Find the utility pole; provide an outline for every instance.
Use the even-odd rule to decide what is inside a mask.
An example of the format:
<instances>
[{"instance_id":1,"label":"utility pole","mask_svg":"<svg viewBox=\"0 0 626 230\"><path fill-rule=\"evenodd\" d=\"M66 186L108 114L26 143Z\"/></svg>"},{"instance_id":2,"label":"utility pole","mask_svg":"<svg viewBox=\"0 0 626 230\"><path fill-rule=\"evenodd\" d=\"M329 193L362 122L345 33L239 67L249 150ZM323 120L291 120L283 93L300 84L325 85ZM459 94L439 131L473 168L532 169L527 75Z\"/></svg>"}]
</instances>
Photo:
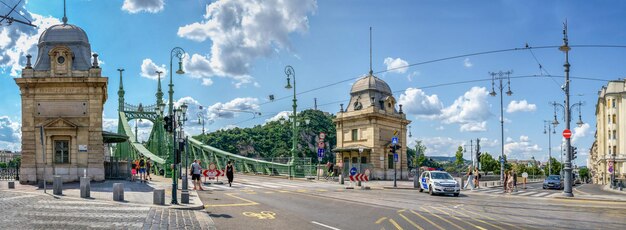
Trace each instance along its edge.
<instances>
[{"instance_id":1,"label":"utility pole","mask_svg":"<svg viewBox=\"0 0 626 230\"><path fill-rule=\"evenodd\" d=\"M500 119L501 127L501 144L500 173L500 181L504 184L504 131L503 124L504 126L503 109L503 94L502 92L504 87L503 82L504 79L508 79L507 80L508 91L505 93L509 96L513 95L510 87L510 74L512 74L512 71L508 71L504 72L501 71L497 73L491 72L490 74L492 77L492 90L490 93L491 96L496 96L495 87L495 80L499 80L500 100L500 105L501 115Z\"/></svg>"},{"instance_id":2,"label":"utility pole","mask_svg":"<svg viewBox=\"0 0 626 230\"><path fill-rule=\"evenodd\" d=\"M314 110L317 110L317 98L314 98Z\"/></svg>"},{"instance_id":3,"label":"utility pole","mask_svg":"<svg viewBox=\"0 0 626 230\"><path fill-rule=\"evenodd\" d=\"M564 66L565 76L565 83L564 87L565 95L565 111L566 129L569 130L570 128L570 117L571 113L570 109L569 80L570 65L568 60L569 56L569 51L572 49L568 46L567 27L567 20L564 24L563 35L563 45L558 50L565 52L565 62ZM564 181L564 188L563 195L566 197L573 197L572 188L572 184L571 151L571 139L566 137L566 155L564 165L565 176Z\"/></svg>"}]
</instances>

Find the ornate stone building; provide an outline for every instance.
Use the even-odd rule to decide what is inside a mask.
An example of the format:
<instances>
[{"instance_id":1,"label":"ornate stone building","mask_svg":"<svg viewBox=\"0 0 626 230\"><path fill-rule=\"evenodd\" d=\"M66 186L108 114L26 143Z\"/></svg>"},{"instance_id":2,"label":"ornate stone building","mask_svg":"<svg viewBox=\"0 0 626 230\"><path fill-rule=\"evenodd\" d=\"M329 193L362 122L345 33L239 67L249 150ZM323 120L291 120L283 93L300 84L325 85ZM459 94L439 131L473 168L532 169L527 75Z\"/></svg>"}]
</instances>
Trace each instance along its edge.
<instances>
[{"instance_id":1,"label":"ornate stone building","mask_svg":"<svg viewBox=\"0 0 626 230\"><path fill-rule=\"evenodd\" d=\"M394 179L394 166L397 171L397 179L408 178L408 173L406 152L407 134L407 126L410 122L403 113L401 105L396 106L396 101L388 84L370 72L368 75L359 79L353 84L350 94L350 103L344 112L343 106L334 120L337 132L337 147L333 151L337 154L336 163L343 166L344 175L347 175L349 169L355 167L363 172L368 168L371 172L370 179ZM394 159L389 147L394 135L398 137L398 144L401 148L397 150L398 162L394 165Z\"/></svg>"},{"instance_id":2,"label":"ornate stone building","mask_svg":"<svg viewBox=\"0 0 626 230\"><path fill-rule=\"evenodd\" d=\"M609 184L611 176L609 169L610 164L613 164L615 178L625 180L626 176L626 140L626 126L621 122L626 122L626 80L619 80L615 81L610 81L607 86L603 86L598 94L598 99L596 107L596 127L595 140L590 149L590 155L588 165L591 172L593 183L600 184Z\"/></svg>"},{"instance_id":3,"label":"ornate stone building","mask_svg":"<svg viewBox=\"0 0 626 230\"><path fill-rule=\"evenodd\" d=\"M62 176L64 182L77 181L86 170L87 176L97 181L104 181L104 150L102 128L102 120L103 106L107 98L107 86L108 78L102 77L96 54L92 56L90 44L86 33L79 27L67 23L65 16L62 24L52 26L44 31L38 41L38 53L35 65L31 67L31 56L27 56L27 65L22 71L22 77L15 80L20 89L22 101L22 155L20 183L36 183L43 180L52 181L54 175Z\"/></svg>"}]
</instances>

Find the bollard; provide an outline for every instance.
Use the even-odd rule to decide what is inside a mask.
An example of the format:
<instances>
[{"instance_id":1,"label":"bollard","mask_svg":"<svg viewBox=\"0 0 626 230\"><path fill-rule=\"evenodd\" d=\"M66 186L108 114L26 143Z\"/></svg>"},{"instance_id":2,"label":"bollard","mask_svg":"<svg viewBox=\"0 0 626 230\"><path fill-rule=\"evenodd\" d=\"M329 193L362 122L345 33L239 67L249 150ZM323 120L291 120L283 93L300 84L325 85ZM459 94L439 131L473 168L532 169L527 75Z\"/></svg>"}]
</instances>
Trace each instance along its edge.
<instances>
[{"instance_id":1,"label":"bollard","mask_svg":"<svg viewBox=\"0 0 626 230\"><path fill-rule=\"evenodd\" d=\"M181 203L185 204L189 204L189 191L187 190L182 190L181 193Z\"/></svg>"},{"instance_id":2,"label":"bollard","mask_svg":"<svg viewBox=\"0 0 626 230\"><path fill-rule=\"evenodd\" d=\"M80 180L80 197L83 198L89 198L90 196L90 178L88 177L81 177Z\"/></svg>"},{"instance_id":3,"label":"bollard","mask_svg":"<svg viewBox=\"0 0 626 230\"><path fill-rule=\"evenodd\" d=\"M163 189L157 189L153 190L153 204L160 205L164 205L165 203L165 190Z\"/></svg>"},{"instance_id":4,"label":"bollard","mask_svg":"<svg viewBox=\"0 0 626 230\"><path fill-rule=\"evenodd\" d=\"M114 183L113 186L113 200L116 201L124 201L124 187L123 183Z\"/></svg>"},{"instance_id":5,"label":"bollard","mask_svg":"<svg viewBox=\"0 0 626 230\"><path fill-rule=\"evenodd\" d=\"M344 185L342 184L344 184L344 179L343 174L340 174L339 177L340 184Z\"/></svg>"},{"instance_id":6,"label":"bollard","mask_svg":"<svg viewBox=\"0 0 626 230\"><path fill-rule=\"evenodd\" d=\"M8 188L10 189L14 189L15 187L15 182L13 181L9 181L8 184Z\"/></svg>"},{"instance_id":7,"label":"bollard","mask_svg":"<svg viewBox=\"0 0 626 230\"><path fill-rule=\"evenodd\" d=\"M53 179L53 194L56 195L62 195L62 185L63 187L62 177L60 176L54 176Z\"/></svg>"},{"instance_id":8,"label":"bollard","mask_svg":"<svg viewBox=\"0 0 626 230\"><path fill-rule=\"evenodd\" d=\"M414 188L418 188L419 186L419 178L416 174L413 178L414 186Z\"/></svg>"}]
</instances>

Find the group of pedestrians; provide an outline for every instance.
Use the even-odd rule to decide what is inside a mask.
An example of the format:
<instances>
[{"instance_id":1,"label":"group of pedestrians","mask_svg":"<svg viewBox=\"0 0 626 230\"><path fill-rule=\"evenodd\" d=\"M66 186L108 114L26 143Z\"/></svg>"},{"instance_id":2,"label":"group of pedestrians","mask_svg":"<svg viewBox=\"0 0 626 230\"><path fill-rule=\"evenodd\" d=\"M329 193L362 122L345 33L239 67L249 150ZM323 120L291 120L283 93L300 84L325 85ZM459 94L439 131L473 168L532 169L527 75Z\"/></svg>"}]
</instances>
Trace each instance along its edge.
<instances>
[{"instance_id":1,"label":"group of pedestrians","mask_svg":"<svg viewBox=\"0 0 626 230\"><path fill-rule=\"evenodd\" d=\"M503 186L504 192L508 193L512 193L513 191L517 191L517 175L515 171L511 170L506 170L504 174L504 180Z\"/></svg>"},{"instance_id":2,"label":"group of pedestrians","mask_svg":"<svg viewBox=\"0 0 626 230\"><path fill-rule=\"evenodd\" d=\"M468 185L472 191L474 189L479 187L481 177L481 175L478 169L477 168L473 169L472 170L472 166L469 166L466 175L468 179L467 178L467 183L465 184L464 189L467 189Z\"/></svg>"},{"instance_id":3,"label":"group of pedestrians","mask_svg":"<svg viewBox=\"0 0 626 230\"><path fill-rule=\"evenodd\" d=\"M136 181L136 176L139 175L139 181L143 183L147 183L147 179L152 180L150 173L152 166L150 159L147 159L142 156L138 159L135 159L131 164L131 181Z\"/></svg>"},{"instance_id":4,"label":"group of pedestrians","mask_svg":"<svg viewBox=\"0 0 626 230\"><path fill-rule=\"evenodd\" d=\"M191 165L191 166L190 174L192 174L192 181L194 186L193 190L204 190L202 187L200 177L201 179L202 169L201 162L199 159L195 159ZM235 170L231 161L230 160L227 162L226 169L226 175L228 179L229 187L232 187L232 185L234 177L234 172Z\"/></svg>"}]
</instances>

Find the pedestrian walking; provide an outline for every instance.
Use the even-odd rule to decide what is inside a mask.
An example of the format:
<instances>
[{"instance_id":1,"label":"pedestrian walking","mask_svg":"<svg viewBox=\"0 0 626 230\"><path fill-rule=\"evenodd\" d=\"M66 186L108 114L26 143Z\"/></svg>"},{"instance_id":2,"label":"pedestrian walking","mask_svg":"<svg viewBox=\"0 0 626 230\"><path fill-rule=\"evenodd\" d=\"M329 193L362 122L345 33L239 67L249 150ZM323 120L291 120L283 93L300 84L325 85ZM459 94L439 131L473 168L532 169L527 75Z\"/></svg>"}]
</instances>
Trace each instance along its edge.
<instances>
[{"instance_id":1,"label":"pedestrian walking","mask_svg":"<svg viewBox=\"0 0 626 230\"><path fill-rule=\"evenodd\" d=\"M503 179L502 184L505 194L508 190L508 186L507 182L509 177L508 174L508 172L510 171L506 170L503 175Z\"/></svg>"},{"instance_id":2,"label":"pedestrian walking","mask_svg":"<svg viewBox=\"0 0 626 230\"><path fill-rule=\"evenodd\" d=\"M481 175L478 169L476 168L474 172L474 184L476 189L477 187L477 190L480 186L479 181L480 183L479 179L481 178Z\"/></svg>"},{"instance_id":3,"label":"pedestrian walking","mask_svg":"<svg viewBox=\"0 0 626 230\"><path fill-rule=\"evenodd\" d=\"M199 160L196 159L191 165L192 171L192 180L194 187L193 189L196 190L204 190L200 182L200 177L202 169L200 163L199 164Z\"/></svg>"},{"instance_id":4,"label":"pedestrian walking","mask_svg":"<svg viewBox=\"0 0 626 230\"><path fill-rule=\"evenodd\" d=\"M230 160L227 162L226 171L226 175L228 180L229 186L230 187L232 187L232 185L234 174L234 168Z\"/></svg>"},{"instance_id":5,"label":"pedestrian walking","mask_svg":"<svg viewBox=\"0 0 626 230\"><path fill-rule=\"evenodd\" d=\"M139 168L140 182L145 183L147 179L146 176L146 162L143 156L141 156L139 162Z\"/></svg>"},{"instance_id":6,"label":"pedestrian walking","mask_svg":"<svg viewBox=\"0 0 626 230\"><path fill-rule=\"evenodd\" d=\"M513 176L511 172L512 171L507 171L507 192L510 193L512 192L513 188Z\"/></svg>"},{"instance_id":7,"label":"pedestrian walking","mask_svg":"<svg viewBox=\"0 0 626 230\"><path fill-rule=\"evenodd\" d=\"M136 166L136 165L135 161L131 161L131 181L135 181L135 177L137 173Z\"/></svg>"},{"instance_id":8,"label":"pedestrian walking","mask_svg":"<svg viewBox=\"0 0 626 230\"><path fill-rule=\"evenodd\" d=\"M467 188L469 184L471 190L475 189L474 188L474 177L473 172L471 166L468 166L468 170L466 174L467 178L468 176L467 182L464 187L464 189L468 189Z\"/></svg>"},{"instance_id":9,"label":"pedestrian walking","mask_svg":"<svg viewBox=\"0 0 626 230\"><path fill-rule=\"evenodd\" d=\"M513 191L517 192L517 175L515 171L512 172L513 182L513 189L511 190L515 190Z\"/></svg>"},{"instance_id":10,"label":"pedestrian walking","mask_svg":"<svg viewBox=\"0 0 626 230\"><path fill-rule=\"evenodd\" d=\"M152 180L150 172L151 172L152 168L152 164L150 159L148 158L146 161L146 172L147 176L151 182L151 180Z\"/></svg>"}]
</instances>

